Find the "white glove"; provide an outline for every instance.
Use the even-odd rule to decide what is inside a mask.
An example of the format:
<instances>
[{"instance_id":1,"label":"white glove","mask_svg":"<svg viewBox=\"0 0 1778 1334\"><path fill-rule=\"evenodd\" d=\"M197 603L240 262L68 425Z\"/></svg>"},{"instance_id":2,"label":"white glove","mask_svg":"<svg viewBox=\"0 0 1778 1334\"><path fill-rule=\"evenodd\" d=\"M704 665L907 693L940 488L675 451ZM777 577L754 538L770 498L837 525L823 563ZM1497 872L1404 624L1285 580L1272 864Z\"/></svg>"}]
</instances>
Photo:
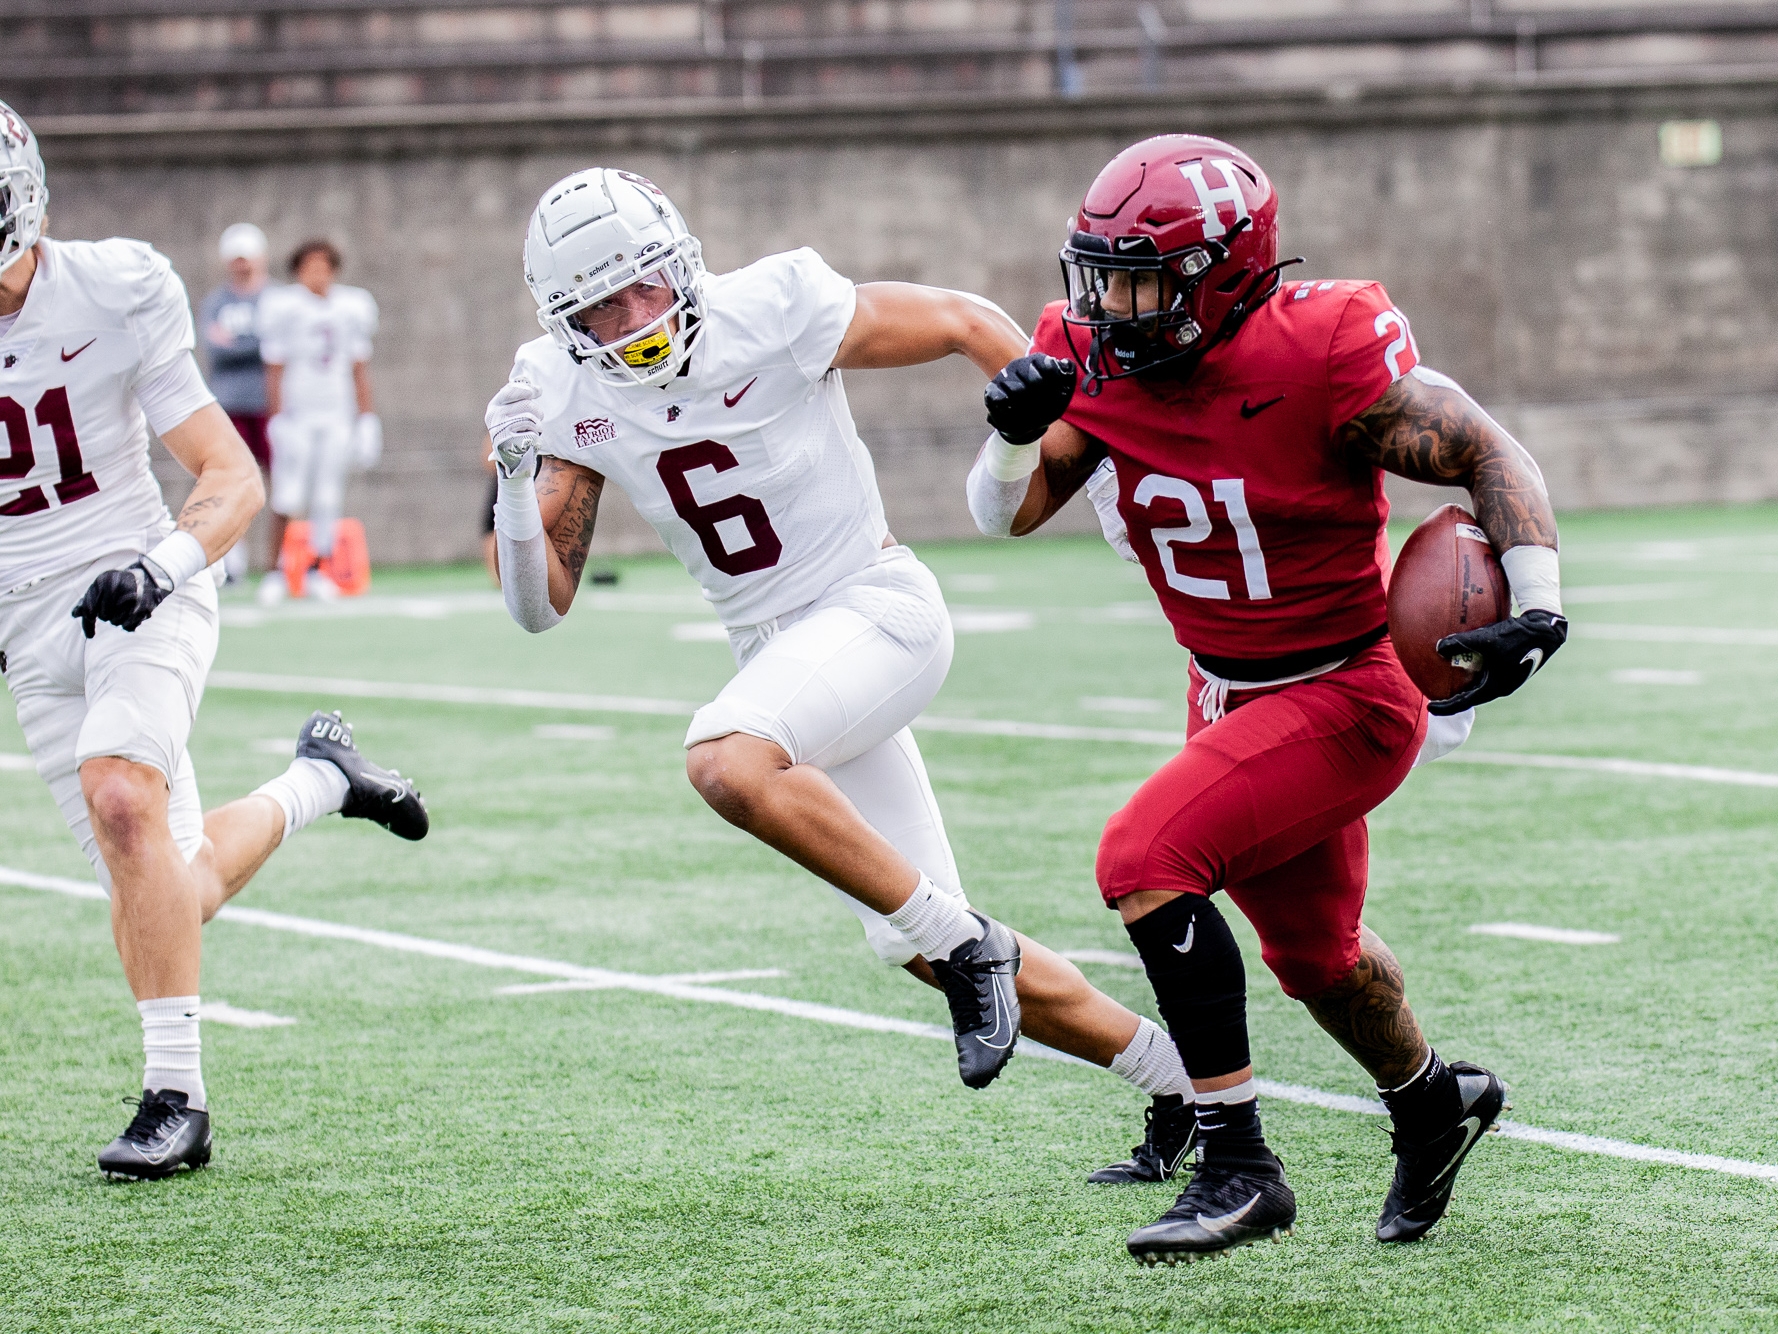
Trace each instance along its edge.
<instances>
[{"instance_id":1,"label":"white glove","mask_svg":"<svg viewBox=\"0 0 1778 1334\"><path fill-rule=\"evenodd\" d=\"M491 457L502 477L512 478L523 472L528 476L534 468L536 447L541 439L542 423L538 410L539 390L527 381L520 379L505 384L490 401L484 419L493 448Z\"/></svg>"},{"instance_id":2,"label":"white glove","mask_svg":"<svg viewBox=\"0 0 1778 1334\"><path fill-rule=\"evenodd\" d=\"M1126 522L1117 507L1119 488L1116 470L1110 457L1102 461L1086 483L1085 489L1098 517L1105 540L1126 561L1139 564L1139 558L1129 541Z\"/></svg>"},{"instance_id":3,"label":"white glove","mask_svg":"<svg viewBox=\"0 0 1778 1334\"><path fill-rule=\"evenodd\" d=\"M383 429L379 415L367 412L358 416L353 427L353 466L360 471L370 470L378 465L383 451Z\"/></svg>"}]
</instances>

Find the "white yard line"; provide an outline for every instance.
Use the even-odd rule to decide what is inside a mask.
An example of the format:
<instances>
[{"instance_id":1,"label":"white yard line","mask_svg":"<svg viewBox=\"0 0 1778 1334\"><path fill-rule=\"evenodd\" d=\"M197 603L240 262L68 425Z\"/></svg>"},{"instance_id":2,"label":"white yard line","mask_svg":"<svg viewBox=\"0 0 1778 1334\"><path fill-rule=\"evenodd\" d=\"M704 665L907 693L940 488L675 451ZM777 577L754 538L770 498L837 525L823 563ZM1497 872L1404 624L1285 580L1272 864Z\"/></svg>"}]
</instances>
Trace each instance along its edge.
<instances>
[{"instance_id":1,"label":"white yard line","mask_svg":"<svg viewBox=\"0 0 1778 1334\"><path fill-rule=\"evenodd\" d=\"M600 984L592 989L621 989L763 1011L845 1027L951 1042L952 1032L940 1026L755 993L730 991L680 980L600 969L255 909L225 906L218 915L230 921L319 938L343 940L475 965ZM1601 1137L1504 1122L1499 1124L1504 1135L1574 1152L1704 1170L1778 1183L1778 1166L1703 1154L1687 1153ZM1383 1115L1383 1106L1369 1099L1267 1080L1255 1080L1258 1091L1269 1097L1340 1112ZM104 899L98 884L0 867L0 885L56 892L84 899ZM1027 1040L1019 1047L1023 1055L1082 1065L1089 1063Z\"/></svg>"},{"instance_id":2,"label":"white yard line","mask_svg":"<svg viewBox=\"0 0 1778 1334\"><path fill-rule=\"evenodd\" d=\"M7 752L0 752L0 772L35 772L35 765L30 755Z\"/></svg>"},{"instance_id":3,"label":"white yard line","mask_svg":"<svg viewBox=\"0 0 1778 1334\"><path fill-rule=\"evenodd\" d=\"M1650 762L1618 758L1523 754L1472 750L1464 747L1446 757L1441 763L1462 763L1567 770L1765 788L1778 788L1778 773L1734 770L1711 767Z\"/></svg>"},{"instance_id":4,"label":"white yard line","mask_svg":"<svg viewBox=\"0 0 1778 1334\"><path fill-rule=\"evenodd\" d=\"M220 1000L200 1001L201 1021L253 1029L296 1025L298 1020L261 1011L237 1007Z\"/></svg>"},{"instance_id":5,"label":"white yard line","mask_svg":"<svg viewBox=\"0 0 1778 1334\"><path fill-rule=\"evenodd\" d=\"M788 975L783 969L744 969L713 972L661 975L655 975L657 980L701 984L784 977ZM562 992L612 989L610 984L602 981L567 979L552 982L503 986L495 989L495 995L529 995Z\"/></svg>"},{"instance_id":6,"label":"white yard line","mask_svg":"<svg viewBox=\"0 0 1778 1334\"><path fill-rule=\"evenodd\" d=\"M924 731L1051 740L1121 742L1165 746L1176 749L1184 745L1184 729L1172 730L1108 728L1003 720L955 718L923 714L912 723L915 729Z\"/></svg>"},{"instance_id":7,"label":"white yard line","mask_svg":"<svg viewBox=\"0 0 1778 1334\"><path fill-rule=\"evenodd\" d=\"M515 689L369 681L355 679L213 670L208 677L207 687L267 693L375 698L464 705L486 705L571 711L690 716L698 706L689 702L641 697L560 693Z\"/></svg>"},{"instance_id":8,"label":"white yard line","mask_svg":"<svg viewBox=\"0 0 1778 1334\"><path fill-rule=\"evenodd\" d=\"M689 716L699 707L689 702L628 696L576 694L514 689L374 681L216 670L209 675L208 687L267 693L390 699L475 706L488 705L548 710ZM1476 751L1463 748L1440 761L1587 771L1759 787L1778 787L1778 774L1649 762L1627 759ZM1018 721L921 715L912 726L924 731L1048 740L1126 743L1180 748L1184 730L1110 728Z\"/></svg>"},{"instance_id":9,"label":"white yard line","mask_svg":"<svg viewBox=\"0 0 1778 1334\"><path fill-rule=\"evenodd\" d=\"M1778 629L1757 629L1648 625L1604 624L1580 620L1572 623L1570 633L1582 638L1647 643L1688 643L1733 646L1778 647Z\"/></svg>"},{"instance_id":10,"label":"white yard line","mask_svg":"<svg viewBox=\"0 0 1778 1334\"><path fill-rule=\"evenodd\" d=\"M1620 943L1621 937L1610 933L1507 922L1477 924L1470 926L1469 933L1474 934L1541 942L1580 945L1603 945Z\"/></svg>"},{"instance_id":11,"label":"white yard line","mask_svg":"<svg viewBox=\"0 0 1778 1334\"><path fill-rule=\"evenodd\" d=\"M1144 966L1140 956L1134 953L1101 949L1081 949L1068 951L1060 951L1061 957L1079 963L1091 963L1142 970Z\"/></svg>"}]
</instances>

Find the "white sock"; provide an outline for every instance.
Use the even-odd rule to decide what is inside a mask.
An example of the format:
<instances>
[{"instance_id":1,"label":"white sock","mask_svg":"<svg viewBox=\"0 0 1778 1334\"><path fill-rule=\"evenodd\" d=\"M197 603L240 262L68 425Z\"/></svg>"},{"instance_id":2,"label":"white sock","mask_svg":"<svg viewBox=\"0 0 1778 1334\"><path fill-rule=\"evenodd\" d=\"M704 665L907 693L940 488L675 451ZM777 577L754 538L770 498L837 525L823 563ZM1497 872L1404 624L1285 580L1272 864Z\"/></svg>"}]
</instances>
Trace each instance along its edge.
<instances>
[{"instance_id":1,"label":"white sock","mask_svg":"<svg viewBox=\"0 0 1778 1334\"><path fill-rule=\"evenodd\" d=\"M904 906L885 916L887 921L917 946L922 956L928 959L946 960L962 944L982 937L985 930L980 921L968 911L962 900L939 889L929 877L922 873L918 884Z\"/></svg>"},{"instance_id":2,"label":"white sock","mask_svg":"<svg viewBox=\"0 0 1778 1334\"><path fill-rule=\"evenodd\" d=\"M285 839L324 815L340 811L349 792L349 783L342 771L331 762L309 758L294 759L286 772L255 789L253 795L267 796L276 801L285 815Z\"/></svg>"},{"instance_id":3,"label":"white sock","mask_svg":"<svg viewBox=\"0 0 1778 1334\"><path fill-rule=\"evenodd\" d=\"M1241 1083L1225 1089L1212 1091L1195 1091L1194 1096L1195 1102L1200 1105L1235 1104L1254 1100L1258 1096L1254 1081L1250 1078Z\"/></svg>"},{"instance_id":4,"label":"white sock","mask_svg":"<svg viewBox=\"0 0 1778 1334\"><path fill-rule=\"evenodd\" d=\"M1109 1069L1151 1097L1179 1095L1192 1099L1193 1091L1175 1044L1165 1030L1148 1018L1140 1018L1138 1029L1128 1046L1112 1059Z\"/></svg>"},{"instance_id":5,"label":"white sock","mask_svg":"<svg viewBox=\"0 0 1778 1334\"><path fill-rule=\"evenodd\" d=\"M207 1101L201 1073L199 1021L199 996L193 995L138 1001L138 1009L142 1020L145 1057L144 1089L153 1090L178 1090L187 1094L188 1106L195 1110L207 1110Z\"/></svg>"}]
</instances>

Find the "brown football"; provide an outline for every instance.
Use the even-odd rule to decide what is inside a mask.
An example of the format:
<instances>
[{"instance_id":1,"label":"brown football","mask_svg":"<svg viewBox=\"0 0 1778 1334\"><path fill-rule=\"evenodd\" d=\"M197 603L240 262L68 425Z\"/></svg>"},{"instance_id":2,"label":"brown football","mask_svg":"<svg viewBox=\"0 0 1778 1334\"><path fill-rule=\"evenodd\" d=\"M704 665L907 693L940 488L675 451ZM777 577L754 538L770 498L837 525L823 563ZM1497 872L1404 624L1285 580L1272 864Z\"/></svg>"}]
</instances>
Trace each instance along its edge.
<instances>
[{"instance_id":1,"label":"brown football","mask_svg":"<svg viewBox=\"0 0 1778 1334\"><path fill-rule=\"evenodd\" d=\"M1389 635L1407 675L1431 699L1448 698L1473 683L1475 672L1442 659L1433 646L1445 636L1485 626L1510 617L1510 588L1490 542L1469 512L1454 503L1436 509L1410 534L1393 568L1387 597Z\"/></svg>"}]
</instances>

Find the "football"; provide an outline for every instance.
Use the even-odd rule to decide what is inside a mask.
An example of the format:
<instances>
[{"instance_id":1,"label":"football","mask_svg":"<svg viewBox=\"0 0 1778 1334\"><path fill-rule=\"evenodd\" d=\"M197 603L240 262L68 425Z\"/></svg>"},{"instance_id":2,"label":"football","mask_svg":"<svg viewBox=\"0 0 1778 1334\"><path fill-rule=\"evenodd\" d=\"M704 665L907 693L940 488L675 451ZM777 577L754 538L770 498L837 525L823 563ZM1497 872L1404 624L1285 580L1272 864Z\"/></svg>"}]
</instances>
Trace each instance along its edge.
<instances>
[{"instance_id":1,"label":"football","mask_svg":"<svg viewBox=\"0 0 1778 1334\"><path fill-rule=\"evenodd\" d=\"M1388 627L1392 642L1407 674L1429 699L1448 698L1470 685L1475 674L1470 668L1447 661L1434 648L1443 637L1485 626L1510 617L1510 588L1489 539L1466 509L1449 503L1432 512L1409 536L1394 566L1388 590Z\"/></svg>"}]
</instances>

